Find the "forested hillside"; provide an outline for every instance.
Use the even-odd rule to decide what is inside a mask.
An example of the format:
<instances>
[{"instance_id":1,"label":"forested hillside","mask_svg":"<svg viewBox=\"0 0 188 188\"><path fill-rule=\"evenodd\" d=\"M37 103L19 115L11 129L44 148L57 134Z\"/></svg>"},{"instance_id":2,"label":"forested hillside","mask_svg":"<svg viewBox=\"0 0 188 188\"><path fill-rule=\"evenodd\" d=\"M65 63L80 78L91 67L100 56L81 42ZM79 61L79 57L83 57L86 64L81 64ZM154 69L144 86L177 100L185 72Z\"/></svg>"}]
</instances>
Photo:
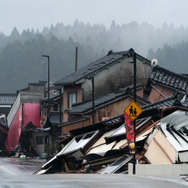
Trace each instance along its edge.
<instances>
[{"instance_id":1,"label":"forested hillside","mask_svg":"<svg viewBox=\"0 0 188 188\"><path fill-rule=\"evenodd\" d=\"M164 24L161 28L156 28L153 26L146 23L140 25L135 22L117 26L113 20L110 28L107 28L103 25L96 25L84 24L81 22L76 21L73 25L58 24L49 28L44 28L43 31L25 30L21 33L18 32L16 28L14 28L10 36L7 36L2 33L0 35L0 63L1 67L0 72L0 93L15 92L26 87L29 82L37 82L40 80L47 80L47 63L43 63L47 60L41 56L44 54L50 56L50 80L55 81L74 71L75 55L75 48L78 47L78 68L79 68L107 54L108 50L119 51L127 50L133 47L137 53L150 59L157 58L161 66L168 68L172 70L185 73L187 70L186 54L188 47L187 38L188 40L188 29L183 27L175 28L171 25Z\"/></svg>"},{"instance_id":2,"label":"forested hillside","mask_svg":"<svg viewBox=\"0 0 188 188\"><path fill-rule=\"evenodd\" d=\"M166 44L162 47L164 48L160 48L156 51L150 50L148 54L148 58L153 59L151 58L156 57L158 60L158 64L163 67L177 73L186 74L188 74L188 60L187 56L188 52L188 42L184 42L178 43L175 45L171 45L171 46Z\"/></svg>"}]
</instances>

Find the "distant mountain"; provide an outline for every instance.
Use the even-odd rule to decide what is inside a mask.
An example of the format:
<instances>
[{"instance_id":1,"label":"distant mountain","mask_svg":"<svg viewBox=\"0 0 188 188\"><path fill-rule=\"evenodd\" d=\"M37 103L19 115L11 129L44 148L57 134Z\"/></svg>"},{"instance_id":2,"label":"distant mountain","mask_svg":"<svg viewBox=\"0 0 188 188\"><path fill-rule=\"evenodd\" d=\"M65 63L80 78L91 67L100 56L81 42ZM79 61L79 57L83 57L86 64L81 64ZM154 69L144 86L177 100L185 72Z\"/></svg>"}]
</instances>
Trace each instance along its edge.
<instances>
[{"instance_id":1,"label":"distant mountain","mask_svg":"<svg viewBox=\"0 0 188 188\"><path fill-rule=\"evenodd\" d=\"M159 50L154 51L151 49L149 50L148 57L150 59L156 58L158 60L158 64L163 67L177 73L183 74L187 74L188 72L188 60L187 56L188 50L188 42L184 42L178 43L175 45L169 45L165 44L163 47L158 49Z\"/></svg>"},{"instance_id":2,"label":"distant mountain","mask_svg":"<svg viewBox=\"0 0 188 188\"><path fill-rule=\"evenodd\" d=\"M0 93L14 92L27 86L28 82L37 82L40 80L47 80L47 64L45 63L46 59L42 57L43 53L50 56L50 80L55 81L74 71L75 57L75 48L78 47L78 68L79 68L107 54L108 50L118 51L127 50L133 47L137 53L150 59L157 58L159 59L159 63L163 63L164 66L172 68L181 72L185 71L185 58L183 58L186 53L188 34L188 29L182 26L179 28L174 28L174 26L165 24L160 28L155 28L154 26L144 23L140 25L135 22L122 25L118 25L113 21L111 25L108 29L103 25L94 25L86 24L76 21L72 26L61 23L49 28L44 28L42 32L31 30L25 30L20 34L15 27L9 37L0 32L0 63L1 67L0 72ZM180 66L177 66L177 62Z\"/></svg>"}]
</instances>

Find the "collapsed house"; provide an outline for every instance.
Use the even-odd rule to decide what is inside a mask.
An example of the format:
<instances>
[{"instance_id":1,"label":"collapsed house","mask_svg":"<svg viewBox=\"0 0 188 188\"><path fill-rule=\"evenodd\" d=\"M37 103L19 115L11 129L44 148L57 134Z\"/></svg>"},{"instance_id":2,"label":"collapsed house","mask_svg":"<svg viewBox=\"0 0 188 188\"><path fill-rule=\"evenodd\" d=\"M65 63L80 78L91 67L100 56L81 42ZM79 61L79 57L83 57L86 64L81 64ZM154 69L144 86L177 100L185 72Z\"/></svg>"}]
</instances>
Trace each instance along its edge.
<instances>
[{"instance_id":1,"label":"collapsed house","mask_svg":"<svg viewBox=\"0 0 188 188\"><path fill-rule=\"evenodd\" d=\"M1 154L4 155L2 151L3 151L3 146L7 136L9 128L8 128L7 124L7 120L6 118L11 108L15 101L17 96L15 95L17 94L0 94L0 146Z\"/></svg>"},{"instance_id":2,"label":"collapsed house","mask_svg":"<svg viewBox=\"0 0 188 188\"><path fill-rule=\"evenodd\" d=\"M151 99L155 98L154 102L146 104L141 107L143 112L136 120L136 129L135 133L136 137L136 159L138 164L171 164L188 163L188 128L187 123L188 119L188 105L186 93L186 89L187 77L170 72L160 67L154 67L154 72L161 78L157 80L152 71L144 95ZM129 149L126 134L124 114L119 115L99 122L93 125L88 126L71 130L69 135L58 143L64 148L61 151L45 164L41 168L36 174L53 173L97 173L101 174L112 173L128 173L128 164L133 162L132 156ZM79 104L72 107L73 111L80 106ZM179 79L183 87L181 87L177 84ZM164 88L165 86L168 91L166 95ZM152 83L152 87L148 85ZM158 88L154 87L155 84ZM159 73L161 70L162 74ZM159 100L155 97L157 96Z\"/></svg>"},{"instance_id":3,"label":"collapsed house","mask_svg":"<svg viewBox=\"0 0 188 188\"><path fill-rule=\"evenodd\" d=\"M27 127L28 125L32 125L39 128L40 126L40 105L39 103L41 98L41 94L32 92L33 93L23 91L18 94L18 95L16 100L9 113L7 118L7 122L9 129L7 137L4 143L4 147L7 153L10 153L15 150L18 145L20 138L21 135ZM25 144L26 146L30 143L26 142Z\"/></svg>"},{"instance_id":4,"label":"collapsed house","mask_svg":"<svg viewBox=\"0 0 188 188\"><path fill-rule=\"evenodd\" d=\"M43 157L43 154L49 153L51 156L54 152L55 148L52 148L52 143L59 135L59 131L57 127L51 122L49 117L43 120L42 118L44 113L42 111L41 104L41 100L44 99L45 91L45 83L33 83L29 85L29 87L20 91L19 92L8 114L7 119L6 126L1 124L2 145L4 155L14 155L18 157L23 154L30 157Z\"/></svg>"},{"instance_id":5,"label":"collapsed house","mask_svg":"<svg viewBox=\"0 0 188 188\"><path fill-rule=\"evenodd\" d=\"M123 115L122 114L118 116L87 127L76 129L71 131L71 135L60 142L65 145L62 150L49 161L41 167L41 170L37 172L37 174L44 173L55 173L59 172L68 173L128 173L128 163L132 162L132 156L129 150L126 137L126 132ZM188 117L188 109L182 106L169 106L164 105L166 101L162 100L154 104L143 106L143 115L136 120L136 158L139 164L169 164L188 163L188 129L187 125ZM156 113L150 116L150 108ZM159 105L164 106L161 108L155 108ZM174 102L176 102L177 98L174 98ZM170 98L170 99L172 103L172 98Z\"/></svg>"}]
</instances>

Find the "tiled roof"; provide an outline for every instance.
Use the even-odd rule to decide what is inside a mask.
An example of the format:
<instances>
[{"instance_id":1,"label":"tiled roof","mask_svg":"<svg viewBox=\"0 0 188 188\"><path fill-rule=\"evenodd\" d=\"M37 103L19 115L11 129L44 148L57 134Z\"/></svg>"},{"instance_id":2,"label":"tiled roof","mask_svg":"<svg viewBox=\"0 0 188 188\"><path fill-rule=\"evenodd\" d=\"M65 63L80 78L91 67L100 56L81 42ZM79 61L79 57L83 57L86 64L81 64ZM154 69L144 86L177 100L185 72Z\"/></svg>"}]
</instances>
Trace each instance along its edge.
<instances>
[{"instance_id":1,"label":"tiled roof","mask_svg":"<svg viewBox=\"0 0 188 188\"><path fill-rule=\"evenodd\" d=\"M99 130L104 127L110 127L108 126L113 125L113 128L117 128L118 125L118 127L124 123L124 115L122 114L115 116L105 120L99 122L94 124L94 125L95 126L91 125L84 127L79 128L70 130L70 133L74 135L74 136L77 135L82 134L88 132L94 131L95 130Z\"/></svg>"},{"instance_id":2,"label":"tiled roof","mask_svg":"<svg viewBox=\"0 0 188 188\"><path fill-rule=\"evenodd\" d=\"M17 95L15 94L0 94L0 105L13 105L16 99Z\"/></svg>"},{"instance_id":3,"label":"tiled roof","mask_svg":"<svg viewBox=\"0 0 188 188\"><path fill-rule=\"evenodd\" d=\"M158 66L153 68L151 74L150 73L150 78L151 80L166 86L183 91L188 92L188 77L178 74L175 73Z\"/></svg>"},{"instance_id":4,"label":"tiled roof","mask_svg":"<svg viewBox=\"0 0 188 188\"><path fill-rule=\"evenodd\" d=\"M170 107L173 106L173 105L175 102L174 96L169 96L171 97L168 97L162 100L158 101L154 103L147 104L141 107L144 111L149 110L162 108L166 107Z\"/></svg>"},{"instance_id":5,"label":"tiled roof","mask_svg":"<svg viewBox=\"0 0 188 188\"><path fill-rule=\"evenodd\" d=\"M107 66L116 62L117 62L123 58L131 56L129 51L114 52L110 51L108 54L108 55L105 56L96 61L89 64L76 72L73 73L61 79L60 80L55 82L54 85L61 85L71 84L81 79L89 76L95 72ZM137 58L141 58L145 60L149 63L149 60L147 60L143 57L137 54Z\"/></svg>"},{"instance_id":6,"label":"tiled roof","mask_svg":"<svg viewBox=\"0 0 188 188\"><path fill-rule=\"evenodd\" d=\"M118 92L108 94L108 95L103 96L96 99L95 99L94 103L95 107L97 107L109 102L113 101L121 97L123 97L130 93L132 91L133 87L133 85L126 87L119 90L118 91ZM69 113L83 113L87 111L92 109L92 101L87 101L89 102L80 103L73 105L71 109L68 110Z\"/></svg>"},{"instance_id":7,"label":"tiled roof","mask_svg":"<svg viewBox=\"0 0 188 188\"><path fill-rule=\"evenodd\" d=\"M188 108L188 101L187 97L183 102L179 102L183 99L183 94L178 100L177 96L171 96L164 99L156 102L154 103L147 104L141 107L144 111L146 111L150 110L163 108L168 107L176 106L180 106Z\"/></svg>"}]
</instances>

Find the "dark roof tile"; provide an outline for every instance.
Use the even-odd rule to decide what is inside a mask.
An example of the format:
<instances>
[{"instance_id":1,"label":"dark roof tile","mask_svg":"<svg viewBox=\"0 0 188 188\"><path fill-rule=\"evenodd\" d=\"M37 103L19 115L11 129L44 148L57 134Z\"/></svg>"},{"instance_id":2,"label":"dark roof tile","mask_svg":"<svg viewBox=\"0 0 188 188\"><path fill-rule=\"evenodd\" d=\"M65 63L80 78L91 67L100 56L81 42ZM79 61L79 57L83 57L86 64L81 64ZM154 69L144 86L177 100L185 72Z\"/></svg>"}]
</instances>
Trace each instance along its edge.
<instances>
[{"instance_id":1,"label":"dark roof tile","mask_svg":"<svg viewBox=\"0 0 188 188\"><path fill-rule=\"evenodd\" d=\"M111 53L111 54L104 57L94 62L93 62L79 70L78 71L71 74L65 77L54 83L55 85L62 84L70 84L83 78L104 67L108 65L109 65L115 61L116 61L122 58L123 57L123 53Z\"/></svg>"},{"instance_id":2,"label":"dark roof tile","mask_svg":"<svg viewBox=\"0 0 188 188\"><path fill-rule=\"evenodd\" d=\"M98 98L94 100L95 107L97 107L103 104L107 103L116 99L120 97L126 96L126 93L127 95L129 91L130 93L132 88L133 90L133 85L126 87L119 90L118 92L112 93L109 94ZM71 113L83 113L87 111L92 109L92 101L90 101L86 102L80 103L73 105L71 109L68 109L68 112Z\"/></svg>"},{"instance_id":3,"label":"dark roof tile","mask_svg":"<svg viewBox=\"0 0 188 188\"><path fill-rule=\"evenodd\" d=\"M0 105L13 105L16 99L17 95L15 94L0 94Z\"/></svg>"},{"instance_id":4,"label":"dark roof tile","mask_svg":"<svg viewBox=\"0 0 188 188\"><path fill-rule=\"evenodd\" d=\"M150 80L152 80L158 83L160 83L167 86L173 87L174 89L178 89L183 91L188 92L188 77L172 72L163 68L159 66L153 68L151 73L150 76Z\"/></svg>"},{"instance_id":5,"label":"dark roof tile","mask_svg":"<svg viewBox=\"0 0 188 188\"><path fill-rule=\"evenodd\" d=\"M182 89L185 90L187 86L187 81L184 80L184 82L182 86Z\"/></svg>"},{"instance_id":6,"label":"dark roof tile","mask_svg":"<svg viewBox=\"0 0 188 188\"><path fill-rule=\"evenodd\" d=\"M81 80L83 78L90 76L97 71L110 65L116 62L117 62L123 58L129 57L130 53L130 51L123 51L121 52L112 52L96 61L89 64L76 72L73 73L59 80L54 83L56 85L61 85L72 84L77 81ZM149 65L149 60L147 60L143 57L139 55L136 56L139 58L141 58L145 60Z\"/></svg>"}]
</instances>

